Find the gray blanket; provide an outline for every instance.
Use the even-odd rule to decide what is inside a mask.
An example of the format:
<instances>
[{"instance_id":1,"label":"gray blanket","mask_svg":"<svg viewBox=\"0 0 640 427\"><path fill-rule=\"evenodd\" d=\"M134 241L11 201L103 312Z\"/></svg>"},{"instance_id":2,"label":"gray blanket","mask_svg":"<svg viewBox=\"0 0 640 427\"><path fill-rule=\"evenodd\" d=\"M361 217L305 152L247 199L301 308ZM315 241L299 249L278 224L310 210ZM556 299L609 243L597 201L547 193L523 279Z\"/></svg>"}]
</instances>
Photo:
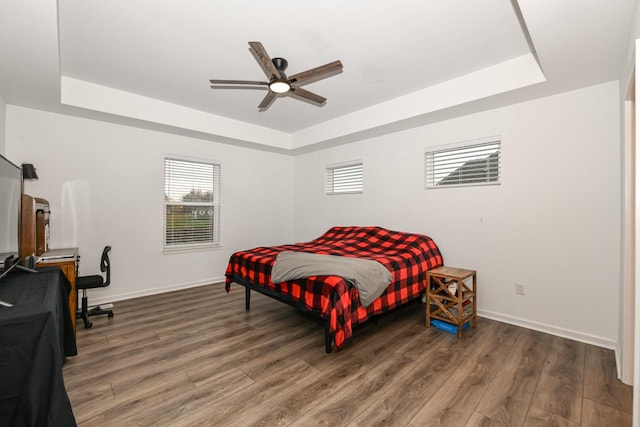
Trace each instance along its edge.
<instances>
[{"instance_id":1,"label":"gray blanket","mask_svg":"<svg viewBox=\"0 0 640 427\"><path fill-rule=\"evenodd\" d=\"M386 290L392 280L392 273L379 262L372 260L339 256L299 252L284 252L278 254L271 272L271 281L276 284L290 280L306 278L311 276L326 275L339 276L353 284L358 290L362 306L367 307Z\"/></svg>"}]
</instances>

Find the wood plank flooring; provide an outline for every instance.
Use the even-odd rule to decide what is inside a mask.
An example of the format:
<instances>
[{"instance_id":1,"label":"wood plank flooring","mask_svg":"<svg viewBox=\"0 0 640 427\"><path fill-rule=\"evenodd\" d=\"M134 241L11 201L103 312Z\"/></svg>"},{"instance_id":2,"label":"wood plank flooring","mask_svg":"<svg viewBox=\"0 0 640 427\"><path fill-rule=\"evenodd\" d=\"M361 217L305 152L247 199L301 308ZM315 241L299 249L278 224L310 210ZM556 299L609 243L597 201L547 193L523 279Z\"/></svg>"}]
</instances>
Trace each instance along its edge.
<instances>
[{"instance_id":1,"label":"wood plank flooring","mask_svg":"<svg viewBox=\"0 0 640 427\"><path fill-rule=\"evenodd\" d=\"M244 289L236 285L228 295L221 283L115 303L115 318L93 317L94 328L85 330L79 322L77 334L79 356L68 358L64 368L65 383L79 427L108 425L127 426L382 426L631 426L632 388L617 380L613 351L485 319L479 319L478 328L466 330L462 339L434 328L424 328L424 304L412 303L380 318L377 324L370 323L357 328L353 339L339 352L325 354L322 325L299 310L253 292L251 311L244 311Z\"/></svg>"}]
</instances>

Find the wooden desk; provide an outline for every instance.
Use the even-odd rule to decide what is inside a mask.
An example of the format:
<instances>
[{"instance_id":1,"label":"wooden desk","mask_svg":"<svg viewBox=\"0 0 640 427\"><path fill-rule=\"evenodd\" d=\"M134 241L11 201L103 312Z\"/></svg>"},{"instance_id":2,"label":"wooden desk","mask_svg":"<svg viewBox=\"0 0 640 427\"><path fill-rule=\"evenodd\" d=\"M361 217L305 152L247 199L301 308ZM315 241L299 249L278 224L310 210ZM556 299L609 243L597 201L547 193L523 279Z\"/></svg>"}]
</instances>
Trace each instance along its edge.
<instances>
[{"instance_id":1,"label":"wooden desk","mask_svg":"<svg viewBox=\"0 0 640 427\"><path fill-rule=\"evenodd\" d=\"M35 268L42 267L46 267L59 266L71 284L72 289L69 295L69 307L74 333L76 329L77 293L76 284L78 257L78 248L65 248L61 249L53 249L40 255L40 259Z\"/></svg>"}]
</instances>

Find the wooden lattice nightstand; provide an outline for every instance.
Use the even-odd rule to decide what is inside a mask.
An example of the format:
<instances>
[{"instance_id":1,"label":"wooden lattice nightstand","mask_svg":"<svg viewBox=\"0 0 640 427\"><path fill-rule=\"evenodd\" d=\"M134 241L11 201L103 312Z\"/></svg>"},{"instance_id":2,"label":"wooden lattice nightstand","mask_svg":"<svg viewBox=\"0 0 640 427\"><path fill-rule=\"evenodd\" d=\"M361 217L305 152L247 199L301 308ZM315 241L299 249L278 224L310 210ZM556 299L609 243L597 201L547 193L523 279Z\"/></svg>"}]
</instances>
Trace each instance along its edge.
<instances>
[{"instance_id":1,"label":"wooden lattice nightstand","mask_svg":"<svg viewBox=\"0 0 640 427\"><path fill-rule=\"evenodd\" d=\"M455 325L457 329L457 336L461 339L463 327L469 320L475 328L477 325L477 305L476 296L477 290L476 271L459 268L443 266L427 271L426 300L426 326L430 328L432 318ZM463 280L472 277L472 285L470 289Z\"/></svg>"}]
</instances>

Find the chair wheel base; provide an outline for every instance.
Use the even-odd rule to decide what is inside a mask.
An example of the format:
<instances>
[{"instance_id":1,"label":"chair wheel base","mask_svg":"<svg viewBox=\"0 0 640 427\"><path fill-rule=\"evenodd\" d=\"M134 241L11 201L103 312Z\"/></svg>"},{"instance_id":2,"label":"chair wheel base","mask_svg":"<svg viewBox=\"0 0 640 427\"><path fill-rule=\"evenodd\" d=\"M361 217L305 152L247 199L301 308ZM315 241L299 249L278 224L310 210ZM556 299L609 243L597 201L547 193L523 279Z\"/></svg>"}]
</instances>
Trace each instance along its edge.
<instances>
[{"instance_id":1,"label":"chair wheel base","mask_svg":"<svg viewBox=\"0 0 640 427\"><path fill-rule=\"evenodd\" d=\"M76 317L83 319L85 329L89 329L93 327L93 323L88 320L90 316L102 315L106 315L110 319L114 317L114 314L112 310L104 310L98 306L88 310L87 311L85 303L83 301L83 311L77 312Z\"/></svg>"}]
</instances>

